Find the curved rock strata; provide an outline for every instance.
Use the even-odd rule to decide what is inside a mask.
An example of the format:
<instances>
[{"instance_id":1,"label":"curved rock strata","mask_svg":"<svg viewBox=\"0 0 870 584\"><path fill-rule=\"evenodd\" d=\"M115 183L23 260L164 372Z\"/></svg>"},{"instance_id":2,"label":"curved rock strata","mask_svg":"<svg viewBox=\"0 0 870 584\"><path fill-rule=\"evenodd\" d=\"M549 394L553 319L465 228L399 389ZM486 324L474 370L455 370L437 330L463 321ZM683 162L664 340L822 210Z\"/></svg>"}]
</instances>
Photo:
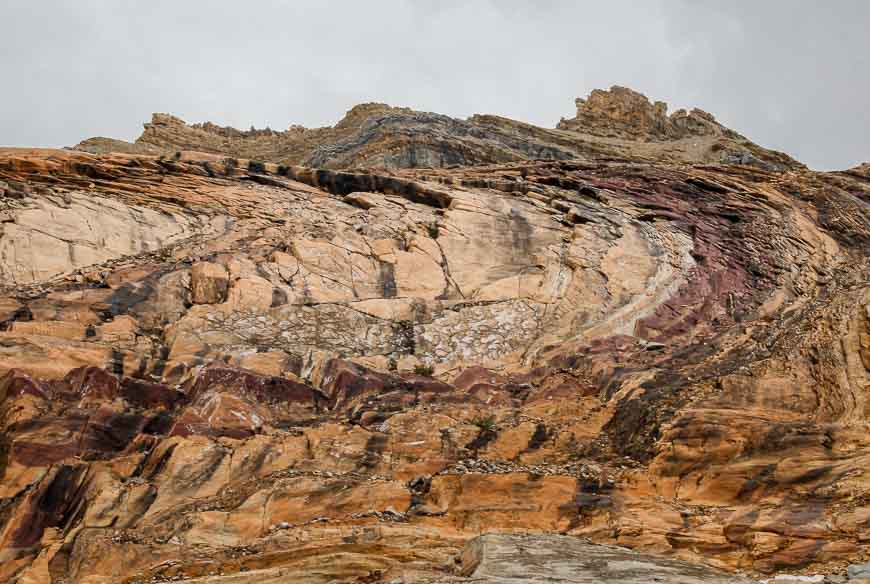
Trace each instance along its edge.
<instances>
[{"instance_id":1,"label":"curved rock strata","mask_svg":"<svg viewBox=\"0 0 870 584\"><path fill-rule=\"evenodd\" d=\"M608 109L597 96L581 104L577 125L602 134L600 151L562 156L448 168L349 168L339 152L317 169L269 158L260 162L186 150L167 155L7 149L0 152L0 570L3 581L24 583L205 582L463 582L463 547L482 532L523 534L544 551L556 540L620 545L664 557L662 567L689 562L755 577L779 573L837 573L870 554L868 498L870 346L869 175L862 167L839 173L814 173L797 165L689 164L650 159L650 144L726 131L702 114L696 126L617 90L629 106ZM608 140L634 140L638 148L610 158ZM362 150L382 148L365 137ZM686 568L694 579L708 568Z\"/></svg>"}]
</instances>

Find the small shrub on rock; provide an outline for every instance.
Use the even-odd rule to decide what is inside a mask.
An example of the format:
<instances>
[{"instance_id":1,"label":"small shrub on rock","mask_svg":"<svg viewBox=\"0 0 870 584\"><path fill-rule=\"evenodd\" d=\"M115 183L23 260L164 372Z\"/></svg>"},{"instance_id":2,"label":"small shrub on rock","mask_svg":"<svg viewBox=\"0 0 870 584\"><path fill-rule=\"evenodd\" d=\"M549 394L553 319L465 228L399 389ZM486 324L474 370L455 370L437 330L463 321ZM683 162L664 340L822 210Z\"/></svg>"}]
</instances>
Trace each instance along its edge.
<instances>
[{"instance_id":1,"label":"small shrub on rock","mask_svg":"<svg viewBox=\"0 0 870 584\"><path fill-rule=\"evenodd\" d=\"M414 374L422 376L430 377L434 374L434 370L433 366L426 364L419 364L414 366Z\"/></svg>"}]
</instances>

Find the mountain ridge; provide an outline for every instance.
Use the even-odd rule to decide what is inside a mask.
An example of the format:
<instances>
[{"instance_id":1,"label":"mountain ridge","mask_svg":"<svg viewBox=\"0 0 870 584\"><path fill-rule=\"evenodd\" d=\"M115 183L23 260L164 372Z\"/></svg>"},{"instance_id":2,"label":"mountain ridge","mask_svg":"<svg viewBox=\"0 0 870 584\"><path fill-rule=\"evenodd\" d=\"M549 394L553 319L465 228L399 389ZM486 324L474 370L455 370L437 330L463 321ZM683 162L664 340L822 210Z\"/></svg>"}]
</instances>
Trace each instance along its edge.
<instances>
[{"instance_id":1,"label":"mountain ridge","mask_svg":"<svg viewBox=\"0 0 870 584\"><path fill-rule=\"evenodd\" d=\"M73 148L94 153L117 152L172 155L176 151L191 150L285 164L330 168L369 167L406 168L497 163L539 159L602 158L644 158L675 162L702 163L719 162L745 164L774 169L798 168L803 165L782 153L761 148L739 134L720 125L713 116L701 110L679 110L668 116L665 102L650 103L644 95L617 85L608 91L594 90L587 100L577 99L577 116L563 120L552 130L498 116L476 114L465 120L378 103L359 104L350 110L334 127L307 128L293 124L285 131L251 129L246 131L207 122L189 125L171 114L154 114L134 144L105 138L89 138Z\"/></svg>"}]
</instances>

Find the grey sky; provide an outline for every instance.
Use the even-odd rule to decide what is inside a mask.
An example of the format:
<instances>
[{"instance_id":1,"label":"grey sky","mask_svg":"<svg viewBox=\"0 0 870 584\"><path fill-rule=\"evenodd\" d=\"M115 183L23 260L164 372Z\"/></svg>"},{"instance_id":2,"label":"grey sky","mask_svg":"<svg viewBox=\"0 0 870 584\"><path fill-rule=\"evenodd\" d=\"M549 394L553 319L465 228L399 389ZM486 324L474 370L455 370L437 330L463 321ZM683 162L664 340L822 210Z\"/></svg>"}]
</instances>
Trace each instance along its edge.
<instances>
[{"instance_id":1,"label":"grey sky","mask_svg":"<svg viewBox=\"0 0 870 584\"><path fill-rule=\"evenodd\" d=\"M482 1L263 1L0 0L0 145L64 146L95 134L133 140L154 111L171 112L191 122L210 120L224 125L283 128L292 123L314 126L334 124L355 103L377 101L463 117L476 113L499 114L549 127L574 113L573 99L597 87L624 84L676 107L701 107L762 145L786 151L817 169L844 168L870 159L870 1L772 1L639 0L632 2Z\"/></svg>"}]
</instances>

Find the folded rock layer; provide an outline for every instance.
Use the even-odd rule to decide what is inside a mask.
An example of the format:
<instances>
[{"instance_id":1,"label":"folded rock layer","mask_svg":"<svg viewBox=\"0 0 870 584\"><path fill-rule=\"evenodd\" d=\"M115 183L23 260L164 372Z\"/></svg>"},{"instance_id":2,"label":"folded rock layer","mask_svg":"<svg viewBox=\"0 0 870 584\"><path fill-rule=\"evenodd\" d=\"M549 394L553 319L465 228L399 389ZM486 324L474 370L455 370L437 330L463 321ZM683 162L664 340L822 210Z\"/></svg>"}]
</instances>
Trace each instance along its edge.
<instances>
[{"instance_id":1,"label":"folded rock layer","mask_svg":"<svg viewBox=\"0 0 870 584\"><path fill-rule=\"evenodd\" d=\"M617 544L662 557L657 569L685 569L686 583L723 570L753 575L837 570L870 554L868 401L870 356L870 175L864 167L823 174L751 143L698 110L672 113L630 90L615 88L578 101L578 115L552 131L485 115L465 121L378 105L357 106L333 129L243 132L158 116L135 145L91 139L74 150L4 149L0 160L0 579L23 583L208 582L436 582L473 577L465 544L483 532L525 534L487 545L530 548L559 564L559 545ZM499 567L493 581L542 577L535 562ZM609 559L613 548L591 548Z\"/></svg>"}]
</instances>

